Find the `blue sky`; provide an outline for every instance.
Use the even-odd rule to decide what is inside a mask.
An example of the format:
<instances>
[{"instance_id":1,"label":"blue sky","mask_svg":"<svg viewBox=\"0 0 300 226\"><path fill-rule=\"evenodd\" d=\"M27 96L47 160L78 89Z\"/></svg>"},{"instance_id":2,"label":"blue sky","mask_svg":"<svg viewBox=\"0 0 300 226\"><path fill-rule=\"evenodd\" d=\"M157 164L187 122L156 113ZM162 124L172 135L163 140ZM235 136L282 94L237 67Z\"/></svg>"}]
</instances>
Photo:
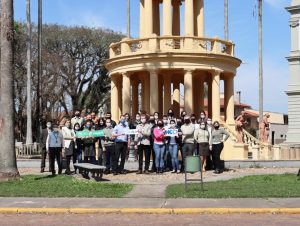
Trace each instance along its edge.
<instances>
[{"instance_id":1,"label":"blue sky","mask_svg":"<svg viewBox=\"0 0 300 226\"><path fill-rule=\"evenodd\" d=\"M290 46L289 13L283 8L290 4L291 0L264 0L263 8L264 56L264 110L270 111L287 113L287 97L284 91L287 89L289 72L288 71L288 63L285 57L289 56ZM258 70L257 23L257 0L229 0L229 38L236 43L236 56L244 62L239 69L235 81L235 90L242 90L242 101L251 105L254 109L258 109ZM82 25L92 27L104 27L125 33L126 29L126 4L127 0L43 0L43 23L54 23L68 25ZM205 30L206 36L211 37L218 36L223 38L223 0L205 0ZM132 35L137 37L139 26L139 0L131 0L131 19ZM15 0L15 19L19 21L25 21L26 15L26 0ZM31 0L32 20L37 23L37 4L38 0Z\"/></svg>"}]
</instances>

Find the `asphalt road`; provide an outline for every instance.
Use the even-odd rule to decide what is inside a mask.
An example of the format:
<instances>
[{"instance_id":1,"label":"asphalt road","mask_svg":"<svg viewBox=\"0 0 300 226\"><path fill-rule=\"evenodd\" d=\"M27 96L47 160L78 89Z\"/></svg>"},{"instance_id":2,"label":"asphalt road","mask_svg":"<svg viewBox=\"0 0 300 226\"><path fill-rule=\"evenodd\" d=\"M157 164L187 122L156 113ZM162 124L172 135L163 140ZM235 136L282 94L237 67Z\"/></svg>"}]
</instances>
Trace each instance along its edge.
<instances>
[{"instance_id":1,"label":"asphalt road","mask_svg":"<svg viewBox=\"0 0 300 226\"><path fill-rule=\"evenodd\" d=\"M19 226L57 226L55 225L64 226L97 226L101 225L110 226L172 226L213 226L250 226L257 225L261 226L265 225L280 226L284 225L293 226L300 226L300 215L285 215L263 214L226 214L218 215L208 214L202 215L196 214L188 215L190 214L178 215L164 214L160 215L154 214L54 214L16 214L14 215L6 214L4 215L0 215L0 226L12 226L10 225Z\"/></svg>"}]
</instances>

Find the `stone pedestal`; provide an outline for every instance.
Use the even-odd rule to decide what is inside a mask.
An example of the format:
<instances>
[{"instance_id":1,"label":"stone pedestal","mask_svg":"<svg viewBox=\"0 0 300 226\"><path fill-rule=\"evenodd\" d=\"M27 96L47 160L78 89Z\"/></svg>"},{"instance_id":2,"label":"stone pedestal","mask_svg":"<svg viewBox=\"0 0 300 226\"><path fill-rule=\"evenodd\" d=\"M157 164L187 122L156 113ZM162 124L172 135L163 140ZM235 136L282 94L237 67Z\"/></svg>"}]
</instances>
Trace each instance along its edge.
<instances>
[{"instance_id":1,"label":"stone pedestal","mask_svg":"<svg viewBox=\"0 0 300 226\"><path fill-rule=\"evenodd\" d=\"M228 141L229 142L225 142L224 152L222 152L222 154L221 158L225 160L248 160L248 145L244 144L242 144L232 143Z\"/></svg>"}]
</instances>

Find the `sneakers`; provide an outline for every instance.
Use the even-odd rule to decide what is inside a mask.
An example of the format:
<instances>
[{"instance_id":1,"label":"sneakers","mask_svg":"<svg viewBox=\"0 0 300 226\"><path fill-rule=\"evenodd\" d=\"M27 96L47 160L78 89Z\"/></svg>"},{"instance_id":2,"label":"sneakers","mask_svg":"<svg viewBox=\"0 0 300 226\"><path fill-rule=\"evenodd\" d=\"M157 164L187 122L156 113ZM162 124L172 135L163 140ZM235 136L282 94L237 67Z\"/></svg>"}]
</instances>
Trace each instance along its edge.
<instances>
[{"instance_id":1,"label":"sneakers","mask_svg":"<svg viewBox=\"0 0 300 226\"><path fill-rule=\"evenodd\" d=\"M142 170L138 170L136 174L142 174Z\"/></svg>"},{"instance_id":2,"label":"sneakers","mask_svg":"<svg viewBox=\"0 0 300 226\"><path fill-rule=\"evenodd\" d=\"M144 174L150 174L149 170L144 170Z\"/></svg>"}]
</instances>

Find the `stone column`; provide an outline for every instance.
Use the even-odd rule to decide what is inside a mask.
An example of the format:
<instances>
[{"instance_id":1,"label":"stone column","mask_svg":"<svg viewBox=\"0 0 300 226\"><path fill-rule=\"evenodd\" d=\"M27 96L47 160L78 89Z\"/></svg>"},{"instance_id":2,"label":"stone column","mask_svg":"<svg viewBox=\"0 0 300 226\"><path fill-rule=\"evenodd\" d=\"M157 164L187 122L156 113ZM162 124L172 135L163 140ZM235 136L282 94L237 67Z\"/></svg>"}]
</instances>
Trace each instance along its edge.
<instances>
[{"instance_id":1,"label":"stone column","mask_svg":"<svg viewBox=\"0 0 300 226\"><path fill-rule=\"evenodd\" d=\"M220 121L221 117L220 119L220 77L221 71L217 70L212 73L212 117L213 121Z\"/></svg>"},{"instance_id":2,"label":"stone column","mask_svg":"<svg viewBox=\"0 0 300 226\"><path fill-rule=\"evenodd\" d=\"M122 98L123 100L122 95L122 81L123 83L122 75L120 75L117 83L118 95L118 109L119 113L118 116L119 118L122 114ZM119 120L119 119L120 118L116 119Z\"/></svg>"},{"instance_id":3,"label":"stone column","mask_svg":"<svg viewBox=\"0 0 300 226\"><path fill-rule=\"evenodd\" d=\"M184 103L186 112L190 115L190 114L194 113L193 110L193 77L192 70L187 70L185 71L184 80Z\"/></svg>"},{"instance_id":4,"label":"stone column","mask_svg":"<svg viewBox=\"0 0 300 226\"><path fill-rule=\"evenodd\" d=\"M144 87L144 94L143 99L145 104L144 107L145 107L144 110L148 113L150 114L150 79L148 73L145 74Z\"/></svg>"},{"instance_id":5,"label":"stone column","mask_svg":"<svg viewBox=\"0 0 300 226\"><path fill-rule=\"evenodd\" d=\"M163 77L159 75L158 78L158 90L159 106L159 112L162 113L163 111Z\"/></svg>"},{"instance_id":6,"label":"stone column","mask_svg":"<svg viewBox=\"0 0 300 226\"><path fill-rule=\"evenodd\" d=\"M170 108L171 104L171 81L169 76L168 75L164 75L164 106L163 113L166 114L168 113L168 109Z\"/></svg>"},{"instance_id":7,"label":"stone column","mask_svg":"<svg viewBox=\"0 0 300 226\"><path fill-rule=\"evenodd\" d=\"M203 78L202 80L201 75L197 75L197 76L194 80L194 88L193 86L194 92L194 112L198 118L199 116L200 118L200 113L203 109L204 111L204 87Z\"/></svg>"},{"instance_id":8,"label":"stone column","mask_svg":"<svg viewBox=\"0 0 300 226\"><path fill-rule=\"evenodd\" d=\"M194 36L194 7L193 0L185 0L185 36Z\"/></svg>"},{"instance_id":9,"label":"stone column","mask_svg":"<svg viewBox=\"0 0 300 226\"><path fill-rule=\"evenodd\" d=\"M145 36L149 36L148 37L152 35L154 30L153 27L153 1L151 0L144 0L145 14Z\"/></svg>"},{"instance_id":10,"label":"stone column","mask_svg":"<svg viewBox=\"0 0 300 226\"><path fill-rule=\"evenodd\" d=\"M145 36L145 11L144 4L144 0L140 0L140 29L139 27L140 31L140 38L146 37Z\"/></svg>"},{"instance_id":11,"label":"stone column","mask_svg":"<svg viewBox=\"0 0 300 226\"><path fill-rule=\"evenodd\" d=\"M123 81L122 96L123 100L122 101L122 112L123 114L128 113L130 113L131 107L131 102L130 89L131 91L130 78L128 72L126 72L122 74Z\"/></svg>"},{"instance_id":12,"label":"stone column","mask_svg":"<svg viewBox=\"0 0 300 226\"><path fill-rule=\"evenodd\" d=\"M212 80L210 77L207 82L208 88L208 92L207 107L208 117L212 119Z\"/></svg>"},{"instance_id":13,"label":"stone column","mask_svg":"<svg viewBox=\"0 0 300 226\"><path fill-rule=\"evenodd\" d=\"M157 111L159 110L159 106L158 89L158 75L156 71L155 70L151 70L150 72L149 70L150 78L150 84L151 96L149 92L150 98L150 114L152 114Z\"/></svg>"},{"instance_id":14,"label":"stone column","mask_svg":"<svg viewBox=\"0 0 300 226\"><path fill-rule=\"evenodd\" d=\"M118 80L116 76L111 76L111 109L112 119L115 121L119 119L119 106L118 91L119 93L118 86Z\"/></svg>"},{"instance_id":15,"label":"stone column","mask_svg":"<svg viewBox=\"0 0 300 226\"><path fill-rule=\"evenodd\" d=\"M204 37L204 1L202 0L194 0L197 1L197 11L196 18L197 30L197 34L195 34L199 37Z\"/></svg>"},{"instance_id":16,"label":"stone column","mask_svg":"<svg viewBox=\"0 0 300 226\"><path fill-rule=\"evenodd\" d=\"M154 0L153 5L154 3L154 10L153 8L154 14L154 18L153 16L154 23L153 21L154 25L154 33L158 35L156 36L160 36L160 4L159 0Z\"/></svg>"},{"instance_id":17,"label":"stone column","mask_svg":"<svg viewBox=\"0 0 300 226\"><path fill-rule=\"evenodd\" d=\"M175 80L173 83L173 109L175 117L179 117L180 113L180 85L179 81Z\"/></svg>"},{"instance_id":18,"label":"stone column","mask_svg":"<svg viewBox=\"0 0 300 226\"><path fill-rule=\"evenodd\" d=\"M226 123L230 125L234 125L235 124L234 115L234 75L232 75L224 80L225 84L225 97L226 109L224 109L226 113Z\"/></svg>"},{"instance_id":19,"label":"stone column","mask_svg":"<svg viewBox=\"0 0 300 226\"><path fill-rule=\"evenodd\" d=\"M132 116L135 116L138 112L138 84L139 84L137 80L136 79L132 79L131 81L132 85Z\"/></svg>"},{"instance_id":20,"label":"stone column","mask_svg":"<svg viewBox=\"0 0 300 226\"><path fill-rule=\"evenodd\" d=\"M172 0L163 0L163 35L166 36L171 36L172 34Z\"/></svg>"},{"instance_id":21,"label":"stone column","mask_svg":"<svg viewBox=\"0 0 300 226\"><path fill-rule=\"evenodd\" d=\"M178 0L174 0L173 3L173 28L172 30L173 36L180 36L180 8L181 2Z\"/></svg>"}]
</instances>

